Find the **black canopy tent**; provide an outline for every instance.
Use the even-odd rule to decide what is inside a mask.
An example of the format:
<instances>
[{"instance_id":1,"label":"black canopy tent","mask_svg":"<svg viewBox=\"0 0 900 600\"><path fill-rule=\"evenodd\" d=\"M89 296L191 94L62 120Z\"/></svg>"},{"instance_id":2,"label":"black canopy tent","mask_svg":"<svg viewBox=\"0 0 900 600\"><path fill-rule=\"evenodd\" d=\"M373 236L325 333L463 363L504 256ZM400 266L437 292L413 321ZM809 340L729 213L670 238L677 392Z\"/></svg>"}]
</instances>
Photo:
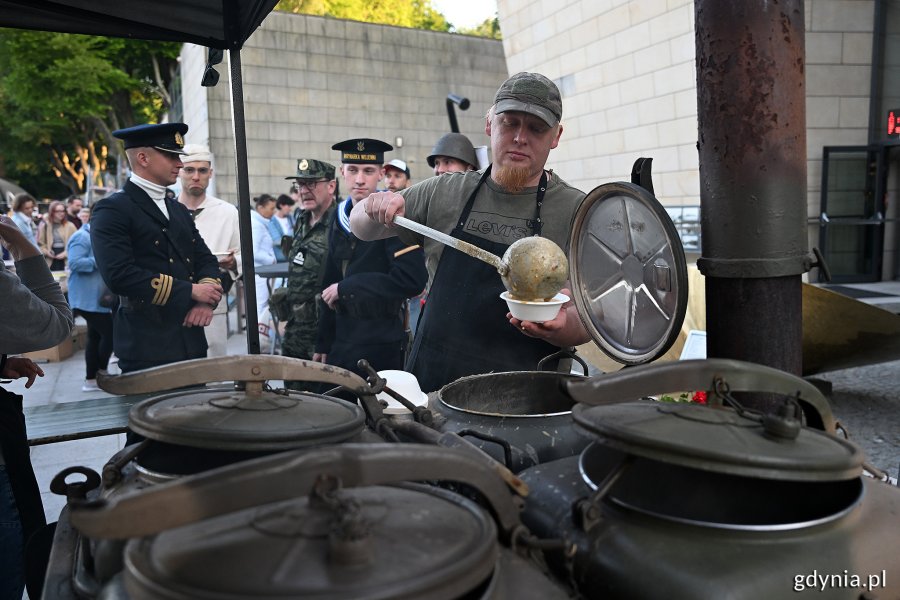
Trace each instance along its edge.
<instances>
[{"instance_id":1,"label":"black canopy tent","mask_svg":"<svg viewBox=\"0 0 900 600\"><path fill-rule=\"evenodd\" d=\"M163 41L187 42L228 51L232 91L232 107L241 244L248 335L247 340L248 354L258 354L260 350L257 328L255 287L253 283L255 275L250 219L250 202L240 52L244 43L276 5L278 0L97 0L0 0L0 27L4 27Z\"/></svg>"}]
</instances>

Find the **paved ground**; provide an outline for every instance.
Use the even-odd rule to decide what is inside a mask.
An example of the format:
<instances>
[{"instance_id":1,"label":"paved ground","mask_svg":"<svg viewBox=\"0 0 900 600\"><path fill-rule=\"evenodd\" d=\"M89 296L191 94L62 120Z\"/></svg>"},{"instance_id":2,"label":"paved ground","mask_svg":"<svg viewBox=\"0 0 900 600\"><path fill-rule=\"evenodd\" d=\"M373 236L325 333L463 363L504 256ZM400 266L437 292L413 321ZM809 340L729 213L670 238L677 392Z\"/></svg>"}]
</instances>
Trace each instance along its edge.
<instances>
[{"instance_id":1,"label":"paved ground","mask_svg":"<svg viewBox=\"0 0 900 600\"><path fill-rule=\"evenodd\" d=\"M833 388L832 402L834 413L850 433L853 440L863 448L870 463L889 472L895 478L900 470L900 360L881 364L822 374L816 377L832 382ZM64 499L49 493L49 483L53 476L63 468L77 464L89 467L99 471L108 458L124 445L124 434L90 439L37 446L32 449L32 459L43 496L46 514L49 520L55 520L64 504ZM24 395L26 406L66 402L76 402L82 399L106 396L104 392L81 392L84 375L84 351L78 351L65 361L41 364L46 374L29 391L19 382L8 385L8 389ZM900 281L880 285L879 290L895 293L897 297L879 297L875 303L900 307ZM233 335L229 341L229 354L246 354L246 342L243 335Z\"/></svg>"},{"instance_id":2,"label":"paved ground","mask_svg":"<svg viewBox=\"0 0 900 600\"><path fill-rule=\"evenodd\" d=\"M893 478L900 478L900 361L879 364L822 374L817 377L832 383L831 405L836 416L850 434L850 438L863 448L870 464L888 472Z\"/></svg>"}]
</instances>

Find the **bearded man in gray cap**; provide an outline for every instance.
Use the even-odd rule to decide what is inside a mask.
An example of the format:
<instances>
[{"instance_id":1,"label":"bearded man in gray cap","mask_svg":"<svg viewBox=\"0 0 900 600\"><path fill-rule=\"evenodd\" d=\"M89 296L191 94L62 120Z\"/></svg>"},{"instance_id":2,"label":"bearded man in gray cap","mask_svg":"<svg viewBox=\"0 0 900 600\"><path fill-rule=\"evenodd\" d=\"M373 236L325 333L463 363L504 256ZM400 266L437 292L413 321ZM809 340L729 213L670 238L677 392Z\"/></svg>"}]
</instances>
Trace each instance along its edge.
<instances>
[{"instance_id":1,"label":"bearded man in gray cap","mask_svg":"<svg viewBox=\"0 0 900 600\"><path fill-rule=\"evenodd\" d=\"M240 239L238 211L234 205L208 194L207 190L213 175L213 156L208 147L196 144L186 144L183 150L186 154L181 157L183 165L179 177L182 189L177 200L188 209L203 240L211 252L217 257L224 286L228 289L240 270ZM207 357L225 356L228 334L227 313L228 301L222 301L214 311L212 321L205 331L208 344Z\"/></svg>"},{"instance_id":2,"label":"bearded man in gray cap","mask_svg":"<svg viewBox=\"0 0 900 600\"><path fill-rule=\"evenodd\" d=\"M352 230L361 240L379 239L395 235L408 244L424 244L431 277L428 299L419 321L415 342L406 369L416 375L424 391L433 391L463 376L494 371L534 370L539 360L563 348L590 340L571 301L553 320L544 323L522 322L508 314L506 304L498 297L505 289L494 267L391 224L395 215L402 215L501 256L516 239L539 234L566 248L575 212L585 195L544 168L551 149L557 148L562 132L562 103L558 87L540 73L517 73L501 85L486 118L485 132L490 138L494 163L482 172L449 173L423 181L400 193L382 192L373 194L358 203L351 215Z\"/></svg>"}]
</instances>

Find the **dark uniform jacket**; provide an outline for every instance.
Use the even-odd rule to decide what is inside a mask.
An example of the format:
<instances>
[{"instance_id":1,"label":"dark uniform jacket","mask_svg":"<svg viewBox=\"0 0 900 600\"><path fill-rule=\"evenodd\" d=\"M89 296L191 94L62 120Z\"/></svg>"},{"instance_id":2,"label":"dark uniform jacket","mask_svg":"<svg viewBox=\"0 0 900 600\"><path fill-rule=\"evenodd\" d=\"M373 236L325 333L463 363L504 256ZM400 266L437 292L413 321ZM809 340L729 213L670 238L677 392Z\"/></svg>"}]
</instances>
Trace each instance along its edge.
<instances>
[{"instance_id":1,"label":"dark uniform jacket","mask_svg":"<svg viewBox=\"0 0 900 600\"><path fill-rule=\"evenodd\" d=\"M102 199L93 210L91 221L91 239L98 268L109 289L122 299L114 319L114 351L121 360L166 363L206 356L207 344L202 327L183 327L183 320L195 302L191 298L192 284L219 280L218 262L201 238L187 209L175 199L165 199L169 216L168 220L149 196L140 188L129 180L122 190Z\"/></svg>"},{"instance_id":2,"label":"dark uniform jacket","mask_svg":"<svg viewBox=\"0 0 900 600\"><path fill-rule=\"evenodd\" d=\"M341 203L329 230L329 244L322 289L339 281L339 299L335 310L322 307L315 352L327 354L327 363L356 371L356 362L364 357L377 369L402 369L407 336L404 323L404 300L422 292L428 278L422 248L408 246L396 237L368 242L359 240L349 230L349 215L352 204L349 199Z\"/></svg>"}]
</instances>

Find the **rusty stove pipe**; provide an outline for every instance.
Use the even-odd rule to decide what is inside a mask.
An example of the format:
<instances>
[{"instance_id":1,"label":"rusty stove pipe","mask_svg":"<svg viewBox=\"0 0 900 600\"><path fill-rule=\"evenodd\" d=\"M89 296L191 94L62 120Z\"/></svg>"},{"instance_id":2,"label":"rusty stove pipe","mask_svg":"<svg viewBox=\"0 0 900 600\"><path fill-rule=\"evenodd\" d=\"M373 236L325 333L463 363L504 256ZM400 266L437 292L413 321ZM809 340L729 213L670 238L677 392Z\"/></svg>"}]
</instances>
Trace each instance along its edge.
<instances>
[{"instance_id":1,"label":"rusty stove pipe","mask_svg":"<svg viewBox=\"0 0 900 600\"><path fill-rule=\"evenodd\" d=\"M806 232L806 159L804 9L803 0L695 0L697 82L702 221L702 255L697 265L706 278L708 357L740 359L767 365L800 375L802 366L801 274L809 269ZM761 409L769 406L775 399L758 398L750 403Z\"/></svg>"}]
</instances>

